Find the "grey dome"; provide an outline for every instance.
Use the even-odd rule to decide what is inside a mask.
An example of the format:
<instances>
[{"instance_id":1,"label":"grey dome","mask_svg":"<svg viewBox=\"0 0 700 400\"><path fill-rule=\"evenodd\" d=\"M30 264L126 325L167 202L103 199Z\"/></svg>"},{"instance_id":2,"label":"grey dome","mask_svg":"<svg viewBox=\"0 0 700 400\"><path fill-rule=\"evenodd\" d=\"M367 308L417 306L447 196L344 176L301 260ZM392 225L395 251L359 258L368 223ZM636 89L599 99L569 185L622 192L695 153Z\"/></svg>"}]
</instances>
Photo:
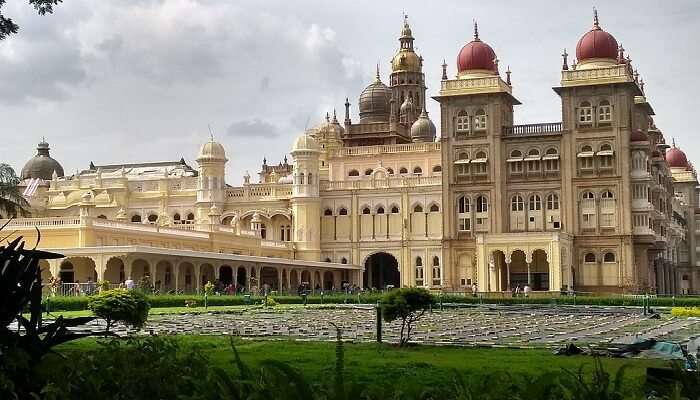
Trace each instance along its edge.
<instances>
[{"instance_id":1,"label":"grey dome","mask_svg":"<svg viewBox=\"0 0 700 400\"><path fill-rule=\"evenodd\" d=\"M64 177L64 170L60 163L54 159L50 157L49 150L49 144L43 140L37 145L37 155L28 161L27 162L22 169L20 177L22 180L26 179L37 178L51 181L54 171L58 177Z\"/></svg>"},{"instance_id":2,"label":"grey dome","mask_svg":"<svg viewBox=\"0 0 700 400\"><path fill-rule=\"evenodd\" d=\"M377 73L375 81L364 89L361 94L359 100L359 113L361 122L388 122L390 113L390 102L392 94L391 89L382 83Z\"/></svg>"},{"instance_id":3,"label":"grey dome","mask_svg":"<svg viewBox=\"0 0 700 400\"><path fill-rule=\"evenodd\" d=\"M423 110L419 117L412 125L410 130L412 142L431 142L435 140L436 134L436 128L433 122L428 117L427 111Z\"/></svg>"}]
</instances>

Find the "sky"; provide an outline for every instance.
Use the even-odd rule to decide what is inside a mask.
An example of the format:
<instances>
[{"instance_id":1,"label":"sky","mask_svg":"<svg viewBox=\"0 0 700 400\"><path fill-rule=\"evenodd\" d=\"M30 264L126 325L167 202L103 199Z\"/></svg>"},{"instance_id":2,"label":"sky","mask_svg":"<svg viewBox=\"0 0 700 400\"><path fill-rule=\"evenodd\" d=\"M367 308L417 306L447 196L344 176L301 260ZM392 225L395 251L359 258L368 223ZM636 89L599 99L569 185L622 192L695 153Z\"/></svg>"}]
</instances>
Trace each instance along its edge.
<instances>
[{"instance_id":1,"label":"sky","mask_svg":"<svg viewBox=\"0 0 700 400\"><path fill-rule=\"evenodd\" d=\"M183 156L192 166L200 145L209 139L209 127L228 152L227 183L239 185L246 170L255 177L264 156L272 164L282 160L297 135L321 122L335 107L342 122L345 98L350 99L353 120L357 121L357 97L372 80L378 62L384 83L388 82L390 60L397 50L404 12L408 15L418 51L423 57L429 96L437 93L444 58L450 77L456 74L455 59L461 47L472 39L473 19L478 21L481 39L493 46L503 72L510 65L514 95L523 103L515 109L515 123L561 121L561 102L551 88L559 84L563 48L574 55L577 40L592 26L592 8L597 6L601 25L623 45L645 82L646 95L658 115L654 119L668 140L673 137L695 165L700 161L700 141L694 140L700 83L693 68L699 64L700 2L694 0L589 2L513 1L328 1L122 0L116 1L66 0L51 15L37 16L27 0L8 0L2 12L21 26L18 34L0 42L0 160L19 170L35 153L36 145L44 136L51 146L51 155L62 163L67 175L94 164L179 160ZM439 128L438 102L431 102L427 109Z\"/></svg>"}]
</instances>

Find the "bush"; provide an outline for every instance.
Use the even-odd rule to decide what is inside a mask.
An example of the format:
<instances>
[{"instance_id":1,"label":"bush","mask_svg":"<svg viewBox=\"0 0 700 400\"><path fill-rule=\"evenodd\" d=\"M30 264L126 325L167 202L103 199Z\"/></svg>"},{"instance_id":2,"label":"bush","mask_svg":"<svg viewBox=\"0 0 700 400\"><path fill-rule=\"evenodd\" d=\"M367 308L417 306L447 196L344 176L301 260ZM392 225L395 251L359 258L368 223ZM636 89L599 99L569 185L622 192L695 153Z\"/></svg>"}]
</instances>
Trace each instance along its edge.
<instances>
[{"instance_id":1,"label":"bush","mask_svg":"<svg viewBox=\"0 0 700 400\"><path fill-rule=\"evenodd\" d=\"M674 307L671 311L671 315L673 316L684 317L700 317L700 308L694 307L695 308L683 307Z\"/></svg>"},{"instance_id":2,"label":"bush","mask_svg":"<svg viewBox=\"0 0 700 400\"><path fill-rule=\"evenodd\" d=\"M385 321L390 322L399 319L401 320L400 341L400 345L404 345L408 343L413 324L434 304L434 297L426 290L422 288L401 288L389 292L384 295L381 301L381 308L383 317Z\"/></svg>"},{"instance_id":3,"label":"bush","mask_svg":"<svg viewBox=\"0 0 700 400\"><path fill-rule=\"evenodd\" d=\"M96 295L90 297L88 305L90 310L97 316L106 320L107 324L106 330L109 331L112 323L117 321L122 322L137 328L143 326L148 317L150 305L144 294L139 291L123 289L115 289L102 292Z\"/></svg>"}]
</instances>

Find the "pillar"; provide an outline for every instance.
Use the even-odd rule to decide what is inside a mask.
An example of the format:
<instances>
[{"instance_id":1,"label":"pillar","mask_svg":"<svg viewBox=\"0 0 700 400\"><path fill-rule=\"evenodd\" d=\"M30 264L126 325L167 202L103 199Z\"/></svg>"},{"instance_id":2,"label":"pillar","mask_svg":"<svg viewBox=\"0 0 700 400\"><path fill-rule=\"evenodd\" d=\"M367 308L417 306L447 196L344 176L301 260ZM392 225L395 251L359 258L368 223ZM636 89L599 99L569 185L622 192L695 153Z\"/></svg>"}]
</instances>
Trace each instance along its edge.
<instances>
[{"instance_id":1,"label":"pillar","mask_svg":"<svg viewBox=\"0 0 700 400\"><path fill-rule=\"evenodd\" d=\"M201 285L201 270L202 264L196 265L198 264L192 263L195 277L195 285L197 293L201 293L202 290Z\"/></svg>"},{"instance_id":2,"label":"pillar","mask_svg":"<svg viewBox=\"0 0 700 400\"><path fill-rule=\"evenodd\" d=\"M157 262L156 262L152 260L148 260L149 264L149 271L152 285L155 285L156 279L156 268Z\"/></svg>"},{"instance_id":3,"label":"pillar","mask_svg":"<svg viewBox=\"0 0 700 400\"><path fill-rule=\"evenodd\" d=\"M179 291L179 282L180 268L180 264L182 263L173 263L173 272L175 276L175 290L176 292Z\"/></svg>"},{"instance_id":4,"label":"pillar","mask_svg":"<svg viewBox=\"0 0 700 400\"><path fill-rule=\"evenodd\" d=\"M283 275L284 275L282 270L280 267L276 267L277 271L278 279L278 286L277 290L281 293L282 292L283 284Z\"/></svg>"},{"instance_id":5,"label":"pillar","mask_svg":"<svg viewBox=\"0 0 700 400\"><path fill-rule=\"evenodd\" d=\"M246 279L245 286L248 291L250 291L251 285L251 267L249 266L245 266L246 274Z\"/></svg>"},{"instance_id":6,"label":"pillar","mask_svg":"<svg viewBox=\"0 0 700 400\"><path fill-rule=\"evenodd\" d=\"M511 263L510 260L507 260L506 263L507 280L506 285L506 289L507 291L511 291L511 280L510 267Z\"/></svg>"},{"instance_id":7,"label":"pillar","mask_svg":"<svg viewBox=\"0 0 700 400\"><path fill-rule=\"evenodd\" d=\"M316 294L315 293L315 289L316 285L315 278L315 271L311 270L310 271L310 285L312 293Z\"/></svg>"}]
</instances>

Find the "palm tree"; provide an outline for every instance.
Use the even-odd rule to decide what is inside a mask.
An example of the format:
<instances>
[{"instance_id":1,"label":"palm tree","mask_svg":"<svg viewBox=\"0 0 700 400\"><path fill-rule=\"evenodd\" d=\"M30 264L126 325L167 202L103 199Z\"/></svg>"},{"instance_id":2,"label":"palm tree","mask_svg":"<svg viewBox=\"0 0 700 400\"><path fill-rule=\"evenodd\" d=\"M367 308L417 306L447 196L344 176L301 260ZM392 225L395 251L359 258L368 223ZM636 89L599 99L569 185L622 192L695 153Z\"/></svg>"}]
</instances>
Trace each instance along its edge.
<instances>
[{"instance_id":1,"label":"palm tree","mask_svg":"<svg viewBox=\"0 0 700 400\"><path fill-rule=\"evenodd\" d=\"M0 216L13 217L29 215L29 203L22 195L18 187L20 180L11 166L0 162Z\"/></svg>"}]
</instances>

